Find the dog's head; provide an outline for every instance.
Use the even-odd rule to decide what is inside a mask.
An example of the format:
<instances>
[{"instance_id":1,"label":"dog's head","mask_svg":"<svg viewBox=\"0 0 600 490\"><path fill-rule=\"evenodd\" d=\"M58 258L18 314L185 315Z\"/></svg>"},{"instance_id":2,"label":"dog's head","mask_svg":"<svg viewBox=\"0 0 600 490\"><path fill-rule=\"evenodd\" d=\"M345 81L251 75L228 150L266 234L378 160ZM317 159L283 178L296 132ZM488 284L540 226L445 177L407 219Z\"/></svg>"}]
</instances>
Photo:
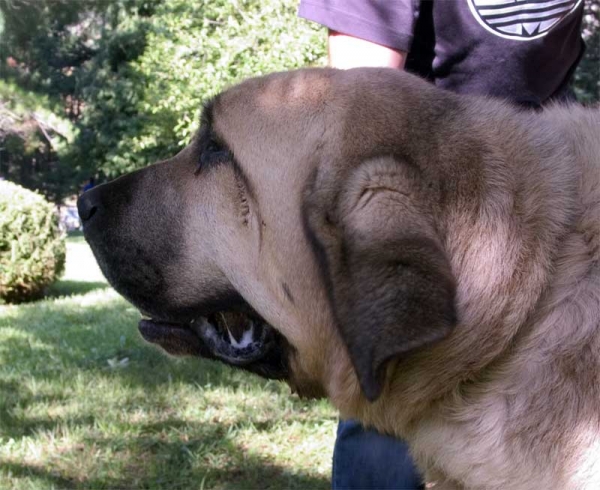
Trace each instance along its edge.
<instances>
[{"instance_id":1,"label":"dog's head","mask_svg":"<svg viewBox=\"0 0 600 490\"><path fill-rule=\"evenodd\" d=\"M218 95L204 107L201 126L192 143L175 157L86 192L78 203L86 237L108 281L146 316L138 326L145 339L176 355L195 355L218 359L268 377L286 380L303 395L320 396L339 389L335 383L359 383L366 398L375 400L386 383L386 367L391 359L408 356L446 337L455 324L454 281L443 246L441 220L449 190L444 188L444 175L452 171L446 163L443 142L448 121L458 106L455 98L411 76L387 69L331 70L322 69L275 74L246 81Z\"/></svg>"}]
</instances>

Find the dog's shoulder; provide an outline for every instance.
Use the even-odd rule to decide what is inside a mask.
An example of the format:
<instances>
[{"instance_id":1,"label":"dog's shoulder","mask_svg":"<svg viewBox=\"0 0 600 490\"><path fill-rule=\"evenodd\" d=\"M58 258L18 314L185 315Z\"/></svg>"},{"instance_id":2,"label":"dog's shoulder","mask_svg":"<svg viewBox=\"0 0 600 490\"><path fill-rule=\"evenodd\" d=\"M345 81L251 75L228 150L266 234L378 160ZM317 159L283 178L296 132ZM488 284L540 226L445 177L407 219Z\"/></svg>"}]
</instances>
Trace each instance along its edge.
<instances>
[{"instance_id":1,"label":"dog's shoulder","mask_svg":"<svg viewBox=\"0 0 600 490\"><path fill-rule=\"evenodd\" d=\"M583 235L588 246L588 254L590 262L595 264L595 274L600 277L600 109L600 105L593 107L585 107L574 104L572 105L555 105L546 111L544 118L555 130L555 137L565 142L566 150L568 154L566 159L573 167L573 171L577 173L576 186L577 201L579 213L577 217L577 231Z\"/></svg>"}]
</instances>

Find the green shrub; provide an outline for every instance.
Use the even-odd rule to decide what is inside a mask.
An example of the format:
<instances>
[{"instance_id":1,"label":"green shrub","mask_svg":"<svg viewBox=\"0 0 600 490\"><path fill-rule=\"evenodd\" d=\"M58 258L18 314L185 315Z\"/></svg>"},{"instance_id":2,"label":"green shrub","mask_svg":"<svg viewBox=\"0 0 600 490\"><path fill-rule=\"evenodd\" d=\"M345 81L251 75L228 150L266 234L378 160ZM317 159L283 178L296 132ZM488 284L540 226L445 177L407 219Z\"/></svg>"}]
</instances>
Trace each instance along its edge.
<instances>
[{"instance_id":1,"label":"green shrub","mask_svg":"<svg viewBox=\"0 0 600 490\"><path fill-rule=\"evenodd\" d=\"M60 231L53 205L46 201L41 195L23 188L7 181L0 181L0 298L12 304L37 299L43 296L45 288L56 280L63 271L65 262L65 244L64 237Z\"/></svg>"},{"instance_id":2,"label":"green shrub","mask_svg":"<svg viewBox=\"0 0 600 490\"><path fill-rule=\"evenodd\" d=\"M252 76L311 65L324 65L326 61L326 32L320 25L298 18L298 0L212 0L207 2L184 0L164 0L155 3L152 16L122 15L112 31L104 36L89 79L82 82L82 92L85 103L79 136L74 147L79 156L72 159L95 167L90 176L98 170L112 178L171 156L187 144L198 126L200 109L203 101L230 85ZM121 50L118 57L112 43L106 49L107 35Z\"/></svg>"}]
</instances>

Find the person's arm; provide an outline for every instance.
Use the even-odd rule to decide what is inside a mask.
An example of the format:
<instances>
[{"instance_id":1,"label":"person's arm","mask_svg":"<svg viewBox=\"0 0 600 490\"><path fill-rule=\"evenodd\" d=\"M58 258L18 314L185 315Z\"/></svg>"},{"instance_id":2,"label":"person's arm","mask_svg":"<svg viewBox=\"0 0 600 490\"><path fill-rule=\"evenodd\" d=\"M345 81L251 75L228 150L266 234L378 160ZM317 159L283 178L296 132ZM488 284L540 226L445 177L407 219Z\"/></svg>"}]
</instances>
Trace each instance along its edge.
<instances>
[{"instance_id":1,"label":"person's arm","mask_svg":"<svg viewBox=\"0 0 600 490\"><path fill-rule=\"evenodd\" d=\"M346 69L364 66L373 66L403 69L407 54L405 51L401 51L365 40L344 34L329 29L328 40L328 50L329 66L335 68Z\"/></svg>"}]
</instances>

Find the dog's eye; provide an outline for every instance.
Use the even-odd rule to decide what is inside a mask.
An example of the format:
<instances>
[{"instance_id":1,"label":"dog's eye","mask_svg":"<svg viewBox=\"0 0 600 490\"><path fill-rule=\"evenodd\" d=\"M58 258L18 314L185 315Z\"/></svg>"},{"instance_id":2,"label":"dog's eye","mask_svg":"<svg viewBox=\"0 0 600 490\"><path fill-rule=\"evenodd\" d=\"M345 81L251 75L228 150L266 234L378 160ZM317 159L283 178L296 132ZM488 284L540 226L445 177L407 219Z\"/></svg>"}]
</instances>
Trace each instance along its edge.
<instances>
[{"instance_id":1,"label":"dog's eye","mask_svg":"<svg viewBox=\"0 0 600 490\"><path fill-rule=\"evenodd\" d=\"M216 142L211 140L202 151L201 155L194 174L197 175L203 168L207 166L226 162L231 160L232 156L230 151L224 148Z\"/></svg>"}]
</instances>

